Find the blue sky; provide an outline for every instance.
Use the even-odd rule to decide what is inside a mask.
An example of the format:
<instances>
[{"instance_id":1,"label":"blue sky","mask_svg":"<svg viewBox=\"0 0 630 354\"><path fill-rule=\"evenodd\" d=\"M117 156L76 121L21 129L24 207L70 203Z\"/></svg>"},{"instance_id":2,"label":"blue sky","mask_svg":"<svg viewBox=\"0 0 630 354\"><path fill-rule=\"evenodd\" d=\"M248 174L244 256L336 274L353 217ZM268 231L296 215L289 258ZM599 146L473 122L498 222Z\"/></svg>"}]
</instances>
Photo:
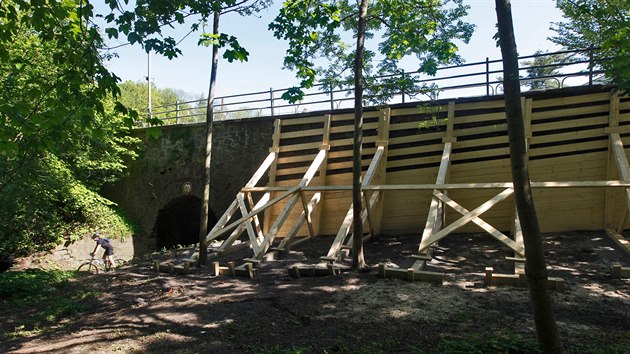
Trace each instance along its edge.
<instances>
[{"instance_id":1,"label":"blue sky","mask_svg":"<svg viewBox=\"0 0 630 354\"><path fill-rule=\"evenodd\" d=\"M234 13L221 17L221 31L236 36L240 42L250 53L249 62L244 63L220 61L216 96L269 90L269 88L279 89L288 87L297 83L292 72L282 69L282 62L286 44L274 38L271 32L267 31L267 24L274 18L281 1L276 1L275 5L259 14L261 18L251 17L244 18ZM199 34L193 33L181 42L180 46L183 52L181 57L170 60L153 54L151 58L153 82L160 88L172 88L187 92L195 99L208 93L211 48L197 46ZM546 38L555 34L549 30L551 22L562 21L561 13L555 6L555 0L512 0L512 7L516 38L519 54L524 55L532 54L537 50L560 50ZM463 0L471 7L467 21L476 25L476 30L469 44L461 46L460 53L467 62L483 61L487 56L491 59L500 59L500 50L496 48L494 40L496 17L494 0ZM109 67L123 80L144 81L147 74L147 54L137 46L126 46L116 50L120 57L109 63ZM172 36L178 40L185 36L186 30L176 30Z\"/></svg>"}]
</instances>

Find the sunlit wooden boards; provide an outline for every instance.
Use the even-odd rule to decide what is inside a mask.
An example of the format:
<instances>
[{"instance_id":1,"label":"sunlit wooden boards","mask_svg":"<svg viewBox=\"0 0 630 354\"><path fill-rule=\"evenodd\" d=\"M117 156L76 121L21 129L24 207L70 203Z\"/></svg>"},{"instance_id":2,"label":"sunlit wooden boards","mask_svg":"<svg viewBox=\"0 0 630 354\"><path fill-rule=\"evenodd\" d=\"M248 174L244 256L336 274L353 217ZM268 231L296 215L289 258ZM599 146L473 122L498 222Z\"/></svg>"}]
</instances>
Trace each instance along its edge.
<instances>
[{"instance_id":1,"label":"sunlit wooden boards","mask_svg":"<svg viewBox=\"0 0 630 354\"><path fill-rule=\"evenodd\" d=\"M445 139L452 139L451 165L449 172L449 183L496 182L511 182L507 127L502 97L463 99L391 107L384 181L388 184L428 184L435 183ZM607 181L611 104L611 91L594 88L572 88L568 89L525 94L526 126L529 139L530 174L532 181ZM575 230L603 230L606 209L620 220L627 205L620 187L611 191L608 198L603 188L540 188L533 191L543 232ZM279 134L279 150L277 163L272 172L276 186L296 186L324 143L326 115L322 115L284 119ZM310 185L351 185L353 118L352 111L331 115L325 176L315 175ZM430 190L416 191L387 191L380 222L383 233L419 232L425 225L432 194ZM316 230L323 235L336 235L351 201L351 191L329 191L323 193ZM376 150L380 108L367 111L364 117L362 166L365 173ZM511 196L484 213L481 218L501 231L510 231L513 214L513 200ZM472 189L450 191L449 196L466 209L472 210L499 192L494 190ZM623 97L618 101L617 130L625 147L630 143L630 99ZM299 218L303 208L295 207L278 235L282 237ZM272 220L279 215L285 202L281 202L269 209L267 220ZM472 222L461 228L459 232L481 232L480 228ZM446 207L447 224L462 216ZM305 223L297 233L303 237L309 234ZM454 114L451 123L448 117L449 103L453 106ZM305 192L306 199L313 197L314 192ZM611 206L605 208L606 199Z\"/></svg>"}]
</instances>

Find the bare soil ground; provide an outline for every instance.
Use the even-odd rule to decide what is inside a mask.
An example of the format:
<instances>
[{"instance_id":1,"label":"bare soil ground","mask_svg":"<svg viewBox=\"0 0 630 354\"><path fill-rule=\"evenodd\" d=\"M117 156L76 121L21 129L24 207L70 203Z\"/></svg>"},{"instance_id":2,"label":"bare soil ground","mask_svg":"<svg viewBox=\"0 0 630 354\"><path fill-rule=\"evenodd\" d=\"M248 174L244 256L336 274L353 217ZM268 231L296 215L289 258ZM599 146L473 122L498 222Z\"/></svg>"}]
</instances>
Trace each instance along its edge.
<instances>
[{"instance_id":1,"label":"bare soil ground","mask_svg":"<svg viewBox=\"0 0 630 354\"><path fill-rule=\"evenodd\" d=\"M297 262L312 263L329 248L332 239L323 237L303 243L277 261L262 263L257 279L211 277L208 269L198 269L188 275L157 274L149 261L137 262L114 272L78 278L67 287L86 287L97 294L82 313L30 335L13 335L29 314L3 306L0 352L21 353L149 352L155 353L373 353L502 352L531 352L535 346L535 331L527 289L504 287L484 287L483 282L484 268L492 265L497 273L513 273L513 263L505 260L510 253L486 234L475 235L451 235L441 242L430 264L431 270L445 273L445 282L442 286L378 278L375 266L381 261L407 268L412 262L410 256L417 246L417 236L385 236L366 243L366 259L373 267L367 272L295 279L288 276L287 268ZM561 337L568 351L573 353L606 352L630 353L630 280L611 279L609 267L613 262L630 265L630 257L618 250L602 231L544 235L550 276L565 278L566 292L552 292ZM232 258L238 259L248 255L236 254ZM448 347L453 341L462 345Z\"/></svg>"}]
</instances>

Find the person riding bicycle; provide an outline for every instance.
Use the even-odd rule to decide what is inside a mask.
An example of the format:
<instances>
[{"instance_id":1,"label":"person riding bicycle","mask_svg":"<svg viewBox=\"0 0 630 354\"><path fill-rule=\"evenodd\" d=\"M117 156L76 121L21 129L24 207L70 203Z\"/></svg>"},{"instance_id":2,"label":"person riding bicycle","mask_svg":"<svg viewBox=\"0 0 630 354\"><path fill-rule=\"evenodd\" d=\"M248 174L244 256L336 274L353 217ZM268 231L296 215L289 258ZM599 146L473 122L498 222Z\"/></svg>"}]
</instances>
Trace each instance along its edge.
<instances>
[{"instance_id":1,"label":"person riding bicycle","mask_svg":"<svg viewBox=\"0 0 630 354\"><path fill-rule=\"evenodd\" d=\"M100 246L105 250L103 255L103 259L106 265L108 265L109 269L115 269L115 263L113 253L113 247L110 242L108 238L102 237L99 232L95 232L92 236L92 238L96 243L94 250L90 255L93 256L95 255L98 248Z\"/></svg>"}]
</instances>

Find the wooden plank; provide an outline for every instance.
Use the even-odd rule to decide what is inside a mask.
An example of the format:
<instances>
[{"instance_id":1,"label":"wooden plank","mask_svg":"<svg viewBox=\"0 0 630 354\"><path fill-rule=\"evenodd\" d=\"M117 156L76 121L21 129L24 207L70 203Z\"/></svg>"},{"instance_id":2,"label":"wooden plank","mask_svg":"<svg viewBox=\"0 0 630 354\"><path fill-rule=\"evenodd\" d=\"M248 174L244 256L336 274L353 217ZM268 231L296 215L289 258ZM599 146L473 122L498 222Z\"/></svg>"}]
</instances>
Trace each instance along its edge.
<instances>
[{"instance_id":1,"label":"wooden plank","mask_svg":"<svg viewBox=\"0 0 630 354\"><path fill-rule=\"evenodd\" d=\"M605 211L604 228L606 229L612 227L613 223L614 207L612 201L614 197L614 191L607 188L605 196ZM609 128L615 128L619 126L619 96L613 92L610 99ZM613 179L615 175L615 170L614 166L616 166L615 154L613 150L613 143L611 138L608 146L607 171L607 179ZM622 229L624 223L619 226L618 230Z\"/></svg>"},{"instance_id":2,"label":"wooden plank","mask_svg":"<svg viewBox=\"0 0 630 354\"><path fill-rule=\"evenodd\" d=\"M343 113L345 114L340 114L332 115L332 120L333 122L346 121L354 121L354 113ZM363 118L375 118L379 116L379 111L365 111L363 114Z\"/></svg>"},{"instance_id":3,"label":"wooden plank","mask_svg":"<svg viewBox=\"0 0 630 354\"><path fill-rule=\"evenodd\" d=\"M620 176L623 181L630 181L630 166L628 162L624 147L619 134L618 133L610 134L610 145L612 149L613 156L616 163L617 169ZM626 204L627 210L630 210L630 188L626 188L624 193ZM624 222L619 225L619 230L622 230L625 223L625 219Z\"/></svg>"},{"instance_id":4,"label":"wooden plank","mask_svg":"<svg viewBox=\"0 0 630 354\"><path fill-rule=\"evenodd\" d=\"M630 241L626 239L621 235L614 230L610 229L607 229L606 232L607 234L615 243L621 250L630 255Z\"/></svg>"},{"instance_id":5,"label":"wooden plank","mask_svg":"<svg viewBox=\"0 0 630 354\"><path fill-rule=\"evenodd\" d=\"M413 268L405 269L386 267L383 263L379 263L379 276L383 278L392 278L405 280L413 282L415 281L426 282L441 285L443 282L444 274L440 273L420 270L417 270Z\"/></svg>"},{"instance_id":6,"label":"wooden plank","mask_svg":"<svg viewBox=\"0 0 630 354\"><path fill-rule=\"evenodd\" d=\"M284 145L280 147L280 152L293 152L307 150L315 150L317 149L322 145L318 142L312 142L308 143L289 145Z\"/></svg>"},{"instance_id":7,"label":"wooden plank","mask_svg":"<svg viewBox=\"0 0 630 354\"><path fill-rule=\"evenodd\" d=\"M590 102L603 101L607 101L609 98L609 93L606 92L597 93L564 97L549 99L537 99L532 102L534 103L533 108L534 110L544 108L559 106L565 106L578 104L582 104Z\"/></svg>"},{"instance_id":8,"label":"wooden plank","mask_svg":"<svg viewBox=\"0 0 630 354\"><path fill-rule=\"evenodd\" d=\"M603 129L599 128L594 129L573 131L571 132L566 132L555 134L545 135L532 137L530 140L530 144L552 143L555 142L561 143L566 142L571 140L582 139L601 137L604 133Z\"/></svg>"},{"instance_id":9,"label":"wooden plank","mask_svg":"<svg viewBox=\"0 0 630 354\"><path fill-rule=\"evenodd\" d=\"M600 125L607 124L607 116L605 115L594 117L585 118L579 119L575 119L571 121L572 125L569 125L566 120L561 121L545 122L535 122L535 113L533 117L532 128L532 132L536 133L554 130L565 129L571 127L576 127L577 123L580 126L585 126Z\"/></svg>"},{"instance_id":10,"label":"wooden plank","mask_svg":"<svg viewBox=\"0 0 630 354\"><path fill-rule=\"evenodd\" d=\"M306 117L296 118L284 119L283 122L283 126L290 126L306 124L314 124L323 122L324 118L324 116L317 116L313 117Z\"/></svg>"},{"instance_id":11,"label":"wooden plank","mask_svg":"<svg viewBox=\"0 0 630 354\"><path fill-rule=\"evenodd\" d=\"M387 176L386 175L388 153L390 122L391 108L387 108L382 110L381 111L381 115L379 121L378 135L377 142L377 146L381 146L384 148L383 155L378 174L378 184L385 184ZM380 202L376 207L374 221L375 222L374 231L377 235L381 234L382 227L383 211L385 203L385 193L381 193L380 198Z\"/></svg>"},{"instance_id":12,"label":"wooden plank","mask_svg":"<svg viewBox=\"0 0 630 354\"><path fill-rule=\"evenodd\" d=\"M532 126L531 128L532 120L533 99L529 98L525 100L524 111L525 136L527 138L532 138Z\"/></svg>"},{"instance_id":13,"label":"wooden plank","mask_svg":"<svg viewBox=\"0 0 630 354\"><path fill-rule=\"evenodd\" d=\"M267 186L272 186L276 183L277 162L277 158L279 154L280 148L280 138L282 127L282 120L276 119L274 122L274 131L272 141L272 146L269 151L276 154L276 158L274 163L270 166L268 176L268 181ZM274 209L272 208L264 212L263 219L263 233L266 233L268 231L270 223L270 216ZM266 195L267 199L271 197L271 195Z\"/></svg>"},{"instance_id":14,"label":"wooden plank","mask_svg":"<svg viewBox=\"0 0 630 354\"><path fill-rule=\"evenodd\" d=\"M512 182L489 182L487 183L456 183L434 184L416 184L384 185L366 185L362 186L362 190L373 191L407 191L430 190L435 189L442 190L465 189L497 189L512 188ZM550 181L548 182L530 182L532 188L603 188L607 187L630 188L630 181ZM284 186L243 188L242 191L256 192L273 191L301 190L314 192L319 191L352 191L352 185L328 185L326 186L318 186L290 187Z\"/></svg>"},{"instance_id":15,"label":"wooden plank","mask_svg":"<svg viewBox=\"0 0 630 354\"><path fill-rule=\"evenodd\" d=\"M335 126L330 128L330 133L332 134L345 133L353 133L354 131L354 125L344 125L342 126ZM369 123L364 123L363 127L363 131L376 130L378 127L379 122L371 122Z\"/></svg>"},{"instance_id":16,"label":"wooden plank","mask_svg":"<svg viewBox=\"0 0 630 354\"><path fill-rule=\"evenodd\" d=\"M419 120L414 121L410 121L391 123L390 128L391 131L412 130L418 130L418 135L422 135L423 133L421 130L421 124L425 124L428 122L425 120ZM431 127L436 129L439 128L444 127L448 124L446 119L437 119L430 122Z\"/></svg>"},{"instance_id":17,"label":"wooden plank","mask_svg":"<svg viewBox=\"0 0 630 354\"><path fill-rule=\"evenodd\" d=\"M535 157L548 155L553 154L569 153L573 153L577 154L583 151L587 151L595 149L603 149L607 148L608 141L604 140L598 140L600 141L585 142L554 146L553 147L535 148L534 147L530 148L530 158Z\"/></svg>"},{"instance_id":18,"label":"wooden plank","mask_svg":"<svg viewBox=\"0 0 630 354\"><path fill-rule=\"evenodd\" d=\"M504 200L513 194L514 190L511 188L507 188L497 195L481 205L460 218L437 233L427 239L422 241L419 251L423 251L434 243L445 237L452 232L456 230L469 222L491 208L499 202Z\"/></svg>"},{"instance_id":19,"label":"wooden plank","mask_svg":"<svg viewBox=\"0 0 630 354\"><path fill-rule=\"evenodd\" d=\"M303 130L288 132L283 132L281 135L281 139L302 138L307 138L316 136L318 137L322 135L322 129L320 128L318 129L313 129ZM290 146L288 145L282 145L285 146Z\"/></svg>"},{"instance_id":20,"label":"wooden plank","mask_svg":"<svg viewBox=\"0 0 630 354\"><path fill-rule=\"evenodd\" d=\"M324 204L318 201L315 208L313 217L314 229L316 235L321 234L321 226ZM322 147L330 145L330 129L332 120L332 116L328 113L325 117L324 126L324 131L322 139ZM319 171L319 177L318 184L323 185L327 184L327 172L328 160L331 156L331 152L329 150L326 156ZM318 199L323 200L324 194L318 191L313 198L317 197Z\"/></svg>"},{"instance_id":21,"label":"wooden plank","mask_svg":"<svg viewBox=\"0 0 630 354\"><path fill-rule=\"evenodd\" d=\"M601 116L607 116L608 110L608 103L598 105L573 108L560 108L556 110L544 111L532 112L532 119L535 125L542 124L545 120L555 118L566 118L565 121L570 119L575 116L586 115L601 114ZM584 118L572 119L578 121L582 121Z\"/></svg>"},{"instance_id":22,"label":"wooden plank","mask_svg":"<svg viewBox=\"0 0 630 354\"><path fill-rule=\"evenodd\" d=\"M462 124L477 123L493 121L505 121L506 117L505 111L501 111L497 112L487 112L478 114L462 116L460 114L457 119L457 124ZM458 130L466 130L461 128ZM460 108L458 104L458 110Z\"/></svg>"},{"instance_id":23,"label":"wooden plank","mask_svg":"<svg viewBox=\"0 0 630 354\"><path fill-rule=\"evenodd\" d=\"M415 107L411 108L396 108L392 109L391 116L396 117L396 116L415 115L421 115L426 114L426 108L423 109L418 107ZM446 107L442 106L437 106L439 107L435 107L436 111L436 113L440 112L444 112L446 111Z\"/></svg>"}]
</instances>

